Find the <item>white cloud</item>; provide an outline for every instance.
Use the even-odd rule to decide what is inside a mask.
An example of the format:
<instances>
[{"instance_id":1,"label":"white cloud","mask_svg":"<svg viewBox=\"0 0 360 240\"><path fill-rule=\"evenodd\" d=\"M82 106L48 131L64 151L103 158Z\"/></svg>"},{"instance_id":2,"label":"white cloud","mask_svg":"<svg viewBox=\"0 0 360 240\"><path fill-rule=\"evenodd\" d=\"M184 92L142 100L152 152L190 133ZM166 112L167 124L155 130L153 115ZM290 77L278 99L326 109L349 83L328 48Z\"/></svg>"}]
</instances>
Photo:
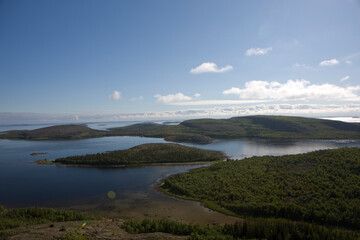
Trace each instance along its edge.
<instances>
[{"instance_id":1,"label":"white cloud","mask_svg":"<svg viewBox=\"0 0 360 240\"><path fill-rule=\"evenodd\" d=\"M267 48L252 48L248 49L245 53L245 55L249 56L256 55L264 55L273 49L271 48L273 47L269 47Z\"/></svg>"},{"instance_id":2,"label":"white cloud","mask_svg":"<svg viewBox=\"0 0 360 240\"><path fill-rule=\"evenodd\" d=\"M350 77L349 75L346 76L340 79L341 82L348 80Z\"/></svg>"},{"instance_id":3,"label":"white cloud","mask_svg":"<svg viewBox=\"0 0 360 240\"><path fill-rule=\"evenodd\" d=\"M350 59L356 58L360 56L360 52L356 52L352 54L342 58L341 61L345 61L346 63L346 60L349 60L350 64L351 63Z\"/></svg>"},{"instance_id":4,"label":"white cloud","mask_svg":"<svg viewBox=\"0 0 360 240\"><path fill-rule=\"evenodd\" d=\"M144 97L140 95L141 96L131 98L130 100L133 101L143 100L144 98Z\"/></svg>"},{"instance_id":5,"label":"white cloud","mask_svg":"<svg viewBox=\"0 0 360 240\"><path fill-rule=\"evenodd\" d=\"M332 59L328 60L325 60L319 63L319 66L333 66L339 64L339 61L336 59Z\"/></svg>"},{"instance_id":6,"label":"white cloud","mask_svg":"<svg viewBox=\"0 0 360 240\"><path fill-rule=\"evenodd\" d=\"M109 95L108 97L113 100L120 100L121 98L121 92L120 92L116 90L112 93L114 94Z\"/></svg>"},{"instance_id":7,"label":"white cloud","mask_svg":"<svg viewBox=\"0 0 360 240\"><path fill-rule=\"evenodd\" d=\"M217 65L217 64L210 62L205 62L203 63L197 67L190 70L190 73L195 74L210 72L215 73L220 73L228 71L233 69L233 67L229 65L226 66L219 69Z\"/></svg>"},{"instance_id":8,"label":"white cloud","mask_svg":"<svg viewBox=\"0 0 360 240\"><path fill-rule=\"evenodd\" d=\"M178 102L170 103L170 105L193 106L208 105L232 105L245 104L254 103L267 102L270 100L202 100L200 101L192 101Z\"/></svg>"},{"instance_id":9,"label":"white cloud","mask_svg":"<svg viewBox=\"0 0 360 240\"><path fill-rule=\"evenodd\" d=\"M303 64L295 63L294 65L293 63L293 68L300 69L307 69L305 70L311 69L311 67L305 64Z\"/></svg>"},{"instance_id":10,"label":"white cloud","mask_svg":"<svg viewBox=\"0 0 360 240\"><path fill-rule=\"evenodd\" d=\"M350 60L346 60L345 63L349 65L353 64L352 63Z\"/></svg>"},{"instance_id":11,"label":"white cloud","mask_svg":"<svg viewBox=\"0 0 360 240\"><path fill-rule=\"evenodd\" d=\"M198 100L190 101L194 99L181 93L176 93L178 94L171 94L164 96L158 94L153 97L157 98L157 102L162 103L169 105L186 106L191 106L212 105L229 105L248 104L253 103L268 102L268 100ZM200 94L197 93L193 96L196 98L200 97Z\"/></svg>"},{"instance_id":12,"label":"white cloud","mask_svg":"<svg viewBox=\"0 0 360 240\"><path fill-rule=\"evenodd\" d=\"M281 100L312 100L316 99L321 100L333 100L356 101L360 101L360 96L355 93L356 91L360 90L360 85L352 87L352 86L343 88L333 84L312 84L308 81L304 80L289 80L285 83L261 81L251 81L245 83L245 88L242 89L233 87L222 92L224 95L237 94L241 99L258 99Z\"/></svg>"},{"instance_id":13,"label":"white cloud","mask_svg":"<svg viewBox=\"0 0 360 240\"><path fill-rule=\"evenodd\" d=\"M195 98L199 98L201 95L202 94L196 93L194 95Z\"/></svg>"},{"instance_id":14,"label":"white cloud","mask_svg":"<svg viewBox=\"0 0 360 240\"><path fill-rule=\"evenodd\" d=\"M157 98L157 102L162 103L169 104L173 104L177 102L184 101L188 101L192 100L192 98L183 94L184 93L177 93L175 94L171 94L164 96L158 94L153 97Z\"/></svg>"}]
</instances>

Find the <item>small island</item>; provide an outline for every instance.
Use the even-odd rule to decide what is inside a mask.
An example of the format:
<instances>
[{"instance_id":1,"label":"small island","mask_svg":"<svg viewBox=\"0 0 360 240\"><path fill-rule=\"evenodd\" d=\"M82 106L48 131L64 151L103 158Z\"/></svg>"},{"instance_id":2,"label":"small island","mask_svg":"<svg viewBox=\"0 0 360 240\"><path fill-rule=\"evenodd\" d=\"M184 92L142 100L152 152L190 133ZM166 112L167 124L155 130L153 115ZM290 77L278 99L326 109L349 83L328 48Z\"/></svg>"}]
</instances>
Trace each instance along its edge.
<instances>
[{"instance_id":1,"label":"small island","mask_svg":"<svg viewBox=\"0 0 360 240\"><path fill-rule=\"evenodd\" d=\"M47 154L49 153L46 152L35 152L30 154L32 156L42 155Z\"/></svg>"},{"instance_id":2,"label":"small island","mask_svg":"<svg viewBox=\"0 0 360 240\"><path fill-rule=\"evenodd\" d=\"M227 156L222 152L209 150L205 150L171 143L158 143L156 144L144 144L125 150L109 151L104 153L90 154L78 156L71 156L57 159L53 161L44 159L36 161L37 164L50 164L63 165L82 166L105 167L120 167L159 164L182 164L212 162L224 160Z\"/></svg>"}]
</instances>

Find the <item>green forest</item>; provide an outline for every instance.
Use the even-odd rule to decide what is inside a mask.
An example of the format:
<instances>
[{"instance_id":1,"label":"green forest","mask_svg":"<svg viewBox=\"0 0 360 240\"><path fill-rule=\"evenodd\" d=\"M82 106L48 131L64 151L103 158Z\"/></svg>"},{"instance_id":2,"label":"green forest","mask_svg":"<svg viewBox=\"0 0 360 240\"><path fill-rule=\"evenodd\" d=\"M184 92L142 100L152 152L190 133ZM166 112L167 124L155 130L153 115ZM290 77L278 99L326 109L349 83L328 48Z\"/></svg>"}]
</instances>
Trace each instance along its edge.
<instances>
[{"instance_id":1,"label":"green forest","mask_svg":"<svg viewBox=\"0 0 360 240\"><path fill-rule=\"evenodd\" d=\"M93 165L97 166L130 165L153 164L158 163L180 163L203 162L221 161L226 157L222 152L200 149L169 143L160 143L156 144L144 144L125 150L121 150L95 154L90 154L79 156L72 156L64 158L55 159L55 164L78 165Z\"/></svg>"},{"instance_id":2,"label":"green forest","mask_svg":"<svg viewBox=\"0 0 360 240\"><path fill-rule=\"evenodd\" d=\"M216 210L240 216L268 217L285 218L300 221L315 222L321 224L335 225L355 229L360 229L360 148L341 148L330 150L322 150L303 154L276 156L253 157L235 161L229 160L225 162L217 163L205 168L196 169L190 172L173 175L166 179L161 187L163 191L171 194L201 201L206 205Z\"/></svg>"},{"instance_id":3,"label":"green forest","mask_svg":"<svg viewBox=\"0 0 360 240\"><path fill-rule=\"evenodd\" d=\"M101 219L98 217L92 216L85 213L78 212L67 210L57 210L49 208L30 207L28 208L6 209L0 205L0 231L13 228L24 226L46 223L55 222L75 221L82 220L92 220Z\"/></svg>"},{"instance_id":4,"label":"green forest","mask_svg":"<svg viewBox=\"0 0 360 240\"><path fill-rule=\"evenodd\" d=\"M122 226L123 229L130 233L139 233L162 232L182 236L191 236L187 239L194 240L225 240L248 239L286 240L357 240L360 236L359 232L337 228L338 227L327 227L309 223L297 222L281 219L266 219L262 218L252 219L251 218L232 224L210 226L206 226L197 224L187 224L165 219L142 219L144 220L132 219L126 220Z\"/></svg>"}]
</instances>

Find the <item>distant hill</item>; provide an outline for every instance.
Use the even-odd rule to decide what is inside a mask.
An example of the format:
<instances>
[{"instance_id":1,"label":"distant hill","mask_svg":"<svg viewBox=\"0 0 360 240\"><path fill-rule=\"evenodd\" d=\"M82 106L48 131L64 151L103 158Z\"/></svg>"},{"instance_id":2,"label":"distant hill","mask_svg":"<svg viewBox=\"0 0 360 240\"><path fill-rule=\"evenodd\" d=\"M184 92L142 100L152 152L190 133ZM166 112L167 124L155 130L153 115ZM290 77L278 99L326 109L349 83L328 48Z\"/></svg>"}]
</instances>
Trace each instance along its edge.
<instances>
[{"instance_id":1,"label":"distant hill","mask_svg":"<svg viewBox=\"0 0 360 240\"><path fill-rule=\"evenodd\" d=\"M13 139L41 140L58 139L76 139L89 138L100 137L105 135L105 131L101 131L92 129L84 125L77 125L74 124L70 125L59 125L42 128L37 129L33 130L16 130L8 131L4 134L0 134L0 138Z\"/></svg>"},{"instance_id":2,"label":"distant hill","mask_svg":"<svg viewBox=\"0 0 360 240\"><path fill-rule=\"evenodd\" d=\"M183 121L178 125L165 125L150 123L138 124L125 127L111 129L114 134L121 135L130 135L150 137L177 138L181 139L186 137L191 140L192 136L203 137L207 137L204 143L211 142L211 139L230 139L246 137L277 138L292 138L315 139L360 139L360 124L354 123L348 123L339 121L325 120L312 118L279 116L262 116L258 116L236 117L228 119L199 119Z\"/></svg>"},{"instance_id":3,"label":"distant hill","mask_svg":"<svg viewBox=\"0 0 360 240\"><path fill-rule=\"evenodd\" d=\"M360 124L356 123L349 123L338 121L299 117L279 116L258 116L235 117L228 119L197 119L184 121L177 125L168 125L152 123L142 123L129 126L109 129L109 131L94 130L83 125L63 125L55 126L33 130L23 130L9 131L4 134L0 134L0 138L13 139L32 139L36 140L51 139L73 139L88 138L108 136L138 136L164 138L169 141L180 142L191 142L205 144L209 143L217 139L231 139L247 137L270 138L287 138L310 139L360 139Z\"/></svg>"}]
</instances>

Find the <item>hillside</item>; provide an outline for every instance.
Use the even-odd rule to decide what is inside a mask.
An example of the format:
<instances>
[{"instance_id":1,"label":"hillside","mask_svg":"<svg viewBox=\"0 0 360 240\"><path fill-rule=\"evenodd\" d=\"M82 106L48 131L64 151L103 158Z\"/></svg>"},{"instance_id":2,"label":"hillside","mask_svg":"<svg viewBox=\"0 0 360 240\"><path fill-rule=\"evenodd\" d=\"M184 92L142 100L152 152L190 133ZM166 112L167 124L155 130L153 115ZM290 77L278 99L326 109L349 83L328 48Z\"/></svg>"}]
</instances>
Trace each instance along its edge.
<instances>
[{"instance_id":1,"label":"hillside","mask_svg":"<svg viewBox=\"0 0 360 240\"><path fill-rule=\"evenodd\" d=\"M37 140L60 139L75 139L99 137L110 136L137 136L163 138L168 141L179 142L187 142L203 144L211 143L216 139L233 139L246 137L269 138L287 138L310 139L360 139L360 124L356 123L349 123L338 121L299 117L275 116L249 116L245 117L236 117L228 119L199 119L183 121L178 125L168 125L152 123L142 123L124 127L112 128L107 131L94 130L83 125L61 125L31 130L19 130L9 131L4 134L0 134L0 138L11 139L28 139Z\"/></svg>"},{"instance_id":2,"label":"hillside","mask_svg":"<svg viewBox=\"0 0 360 240\"><path fill-rule=\"evenodd\" d=\"M328 226L322 226L311 223L297 222L281 219L248 218L231 224L207 226L203 226L198 224L187 224L166 219L145 219L141 220L137 219L129 219L125 221L121 227L130 233L136 234L143 233L156 233L160 232L172 234L180 236L185 236L190 235L189 240L231 240L250 239L255 240L259 239L276 240L290 239L303 240L358 240L360 236L360 231L347 230L336 227Z\"/></svg>"},{"instance_id":3,"label":"hillside","mask_svg":"<svg viewBox=\"0 0 360 240\"><path fill-rule=\"evenodd\" d=\"M208 136L206 136L199 131L194 131L191 129L182 125L183 124L175 125L168 125L152 123L142 123L136 124L130 126L115 128L110 129L111 134L115 135L126 136L133 136L152 137L163 138L168 141L179 142L186 142L204 144L210 143L214 141L214 139Z\"/></svg>"},{"instance_id":4,"label":"hillside","mask_svg":"<svg viewBox=\"0 0 360 240\"><path fill-rule=\"evenodd\" d=\"M57 164L76 165L108 166L114 166L119 165L130 166L147 164L166 163L182 163L203 162L207 162L223 160L226 156L222 152L200 149L169 143L159 143L157 144L144 144L125 150L121 150L95 154L89 154L81 156L71 156L69 157L57 159L53 162Z\"/></svg>"},{"instance_id":5,"label":"hillside","mask_svg":"<svg viewBox=\"0 0 360 240\"><path fill-rule=\"evenodd\" d=\"M72 211L33 207L18 209L5 209L0 206L0 239L25 239L29 240L48 239L114 239L146 239L150 240L159 239L184 239L195 240L206 239L210 240L267 239L271 240L288 239L310 240L314 239L323 240L357 240L360 235L358 231L347 230L339 228L319 226L315 224L294 222L281 219L246 219L230 224L212 226L189 223L184 223L167 219L129 219L125 220L116 218L109 219Z\"/></svg>"},{"instance_id":6,"label":"hillside","mask_svg":"<svg viewBox=\"0 0 360 240\"><path fill-rule=\"evenodd\" d=\"M120 219L111 219L90 215L86 213L66 210L61 210L46 208L33 207L13 209L5 209L0 204L0 239L4 240L11 239L24 239L28 240L49 239L79 240L86 239L157 239L187 239L187 237L181 237L164 233L154 233L132 234L127 233L122 227L124 220Z\"/></svg>"},{"instance_id":7,"label":"hillside","mask_svg":"<svg viewBox=\"0 0 360 240\"><path fill-rule=\"evenodd\" d=\"M130 135L150 137L159 137L170 138L178 136L202 136L215 139L230 139L246 137L277 138L291 138L314 139L360 139L360 124L310 118L298 117L276 116L248 116L246 117L236 117L228 119L200 119L183 121L178 125L170 125L172 126L157 124L140 124L124 127L111 129L114 134L121 135Z\"/></svg>"},{"instance_id":8,"label":"hillside","mask_svg":"<svg viewBox=\"0 0 360 240\"><path fill-rule=\"evenodd\" d=\"M74 139L91 138L105 136L106 132L92 129L84 125L77 125L73 124L71 125L59 125L42 128L37 129L33 130L16 130L8 131L4 134L0 134L0 138L9 139L16 139L39 140L62 139Z\"/></svg>"},{"instance_id":9,"label":"hillside","mask_svg":"<svg viewBox=\"0 0 360 240\"><path fill-rule=\"evenodd\" d=\"M171 176L165 180L161 187L165 192L201 201L214 209L242 216L278 217L324 224L328 224L352 228L360 229L360 148L343 148L331 150L323 150L304 154L277 156L254 157L236 161L230 161L218 163L206 168L196 169L189 172Z\"/></svg>"}]
</instances>

